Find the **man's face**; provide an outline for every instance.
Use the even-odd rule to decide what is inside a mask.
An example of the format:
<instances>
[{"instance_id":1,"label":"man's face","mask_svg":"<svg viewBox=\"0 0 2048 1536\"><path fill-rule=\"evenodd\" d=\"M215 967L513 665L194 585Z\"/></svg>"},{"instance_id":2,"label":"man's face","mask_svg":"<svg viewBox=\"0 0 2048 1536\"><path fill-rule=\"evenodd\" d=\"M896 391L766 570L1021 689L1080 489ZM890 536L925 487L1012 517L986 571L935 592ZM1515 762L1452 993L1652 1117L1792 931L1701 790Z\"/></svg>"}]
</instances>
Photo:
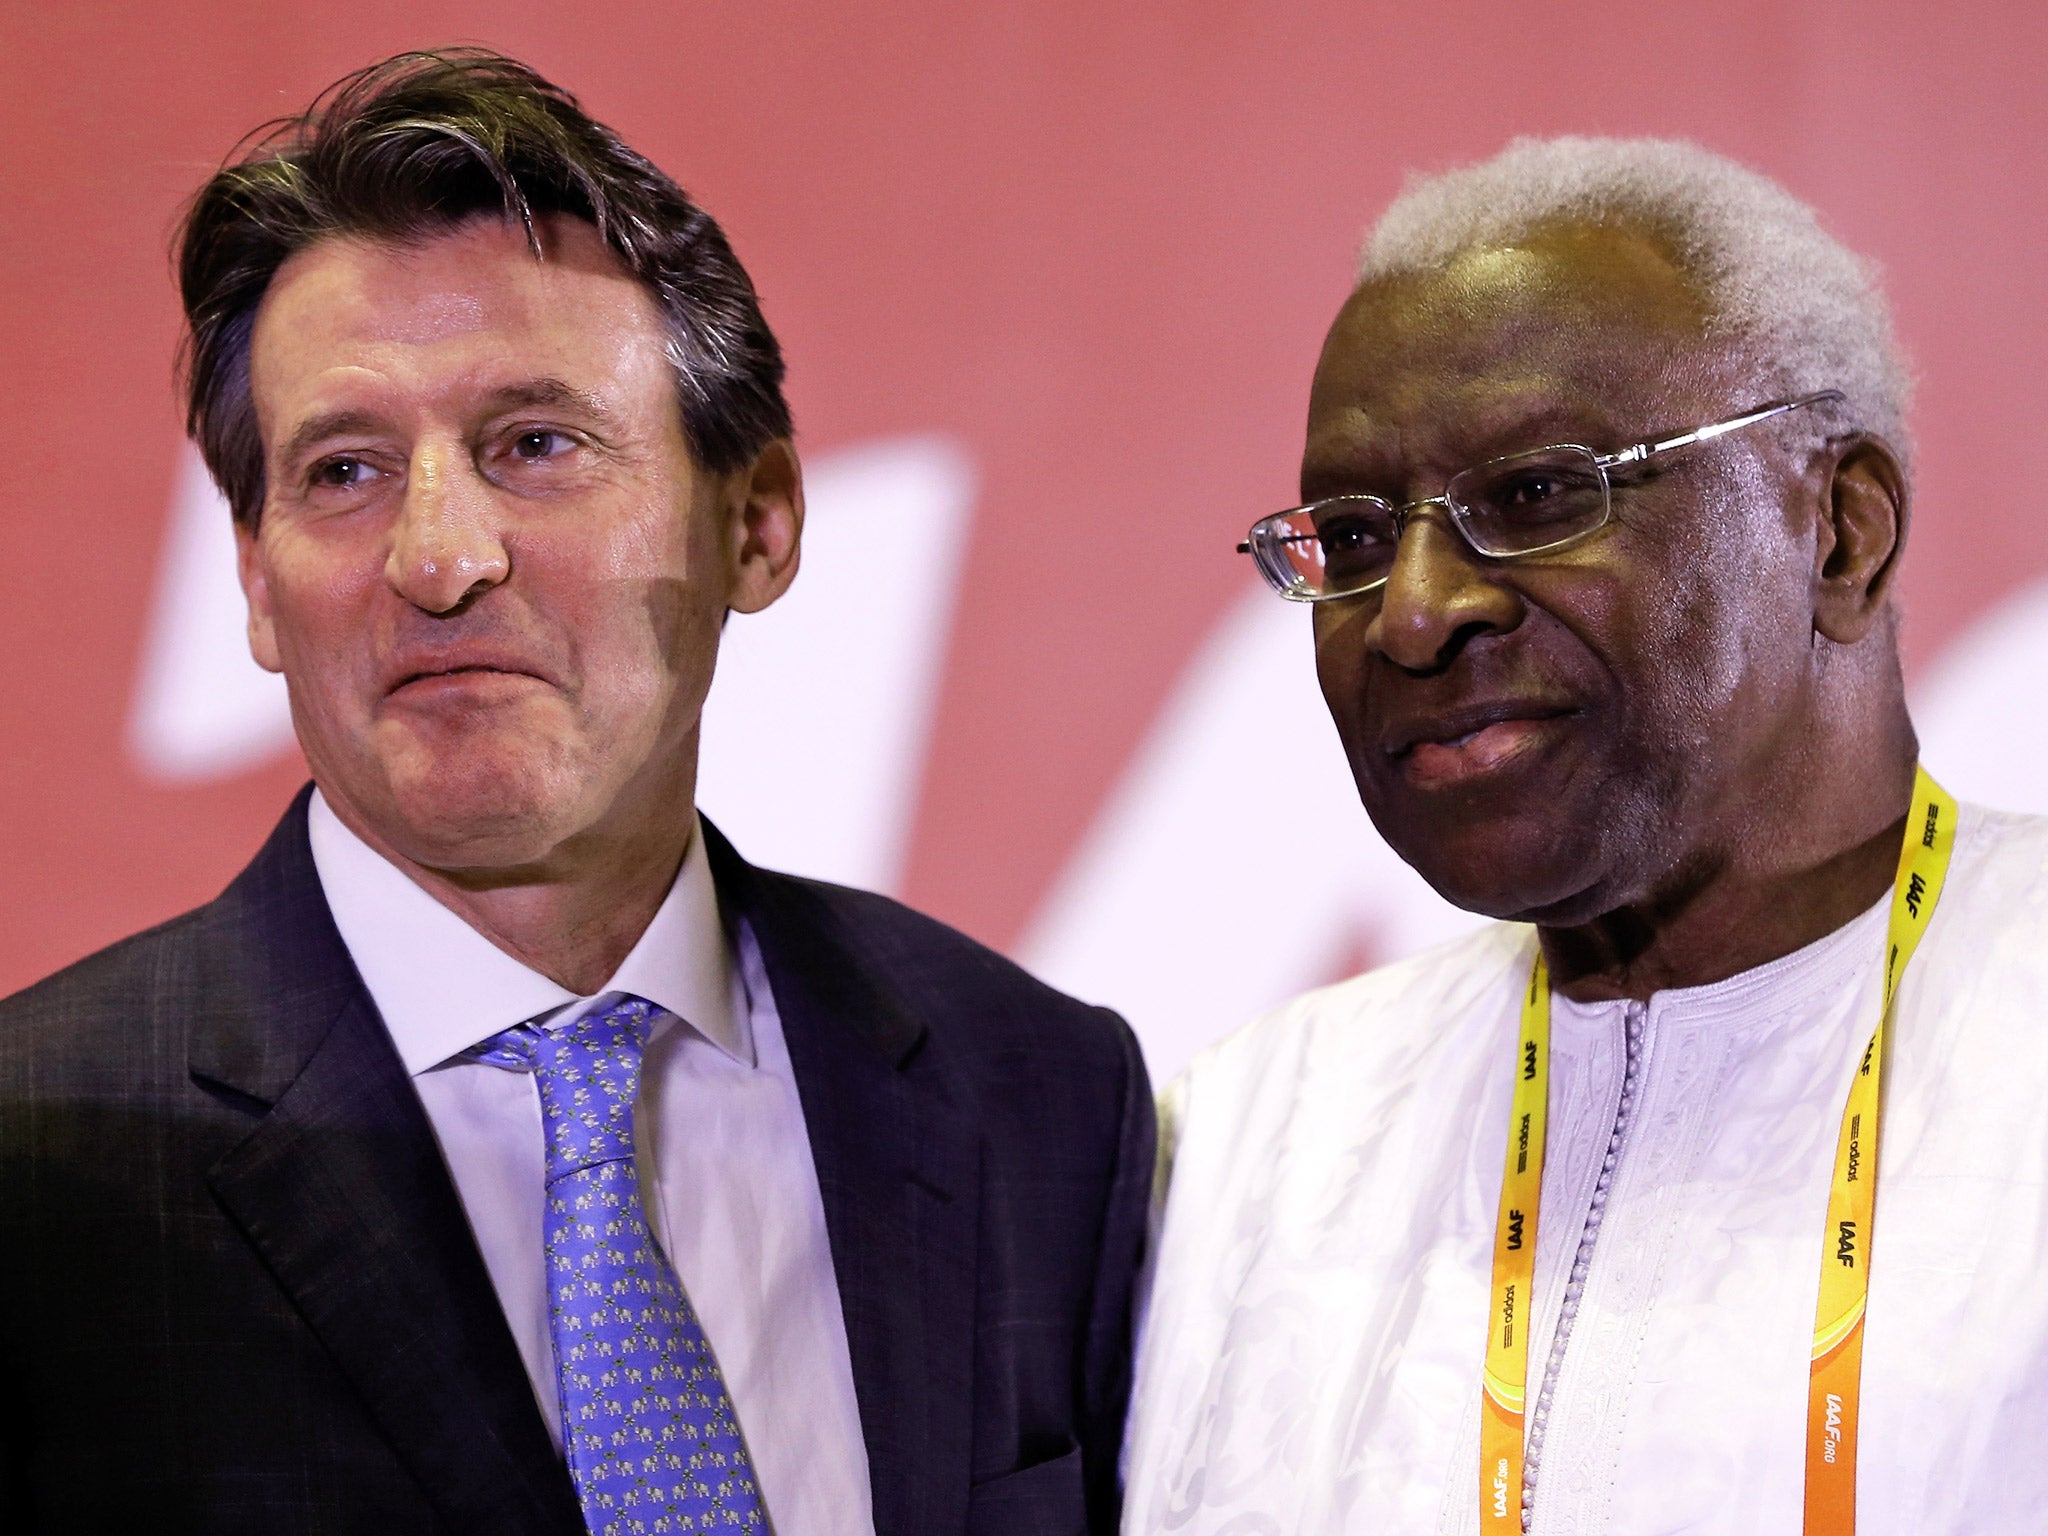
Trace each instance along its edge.
<instances>
[{"instance_id":1,"label":"man's face","mask_svg":"<svg viewBox=\"0 0 2048 1536\"><path fill-rule=\"evenodd\" d=\"M1410 522L1384 588L1315 608L1318 675L1368 812L1387 841L1452 902L1491 915L1572 924L1638 901L1679 900L1738 856L1758 784L1783 783L1813 701L1813 583L1820 490L1768 427L1616 472L1610 523L1574 547L1509 563L1477 556L1432 507ZM1741 369L1700 339L1701 311L1688 286L1650 242L1617 230L1565 229L1531 238L1521 248L1470 252L1443 270L1370 283L1351 298L1330 333L1314 384L1302 481L1304 500L1365 491L1401 504L1438 494L1456 471L1513 452L1570 441L1604 452L1688 430L1763 403Z\"/></svg>"},{"instance_id":2,"label":"man's face","mask_svg":"<svg viewBox=\"0 0 2048 1536\"><path fill-rule=\"evenodd\" d=\"M747 527L760 521L747 476L709 476L689 453L654 301L579 219L545 221L546 260L536 260L517 226L482 218L413 245L330 239L296 254L277 272L258 311L251 347L251 388L264 449L267 491L257 531L240 535L255 657L286 676L298 734L316 779L346 821L406 859L441 869L511 868L642 832L648 817L688 812L698 723L725 611L769 602L791 575L800 497L792 458L768 516L786 520L787 569L768 576L745 559Z\"/></svg>"}]
</instances>

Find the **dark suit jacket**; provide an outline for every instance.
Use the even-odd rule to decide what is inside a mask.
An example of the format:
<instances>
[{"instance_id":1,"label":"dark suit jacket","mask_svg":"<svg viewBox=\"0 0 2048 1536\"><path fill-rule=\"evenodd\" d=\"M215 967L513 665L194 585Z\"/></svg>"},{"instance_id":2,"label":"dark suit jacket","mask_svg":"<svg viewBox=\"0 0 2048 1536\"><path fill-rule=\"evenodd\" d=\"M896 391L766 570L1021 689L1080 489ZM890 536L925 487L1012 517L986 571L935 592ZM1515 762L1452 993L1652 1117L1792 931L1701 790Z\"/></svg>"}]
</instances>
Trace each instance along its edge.
<instances>
[{"instance_id":1,"label":"dark suit jacket","mask_svg":"<svg viewBox=\"0 0 2048 1536\"><path fill-rule=\"evenodd\" d=\"M422 1107L331 920L310 859L303 794L253 863L217 901L90 958L0 1004L0 1531L55 1533L572 1533L581 1517ZM881 1534L1110 1532L1116 1519L1116 1459L1128 1385L1128 1323L1153 1154L1149 1088L1131 1034L1114 1015L1073 1003L957 933L877 896L755 870L706 829L720 902L757 934L783 1021L823 1196Z\"/></svg>"}]
</instances>

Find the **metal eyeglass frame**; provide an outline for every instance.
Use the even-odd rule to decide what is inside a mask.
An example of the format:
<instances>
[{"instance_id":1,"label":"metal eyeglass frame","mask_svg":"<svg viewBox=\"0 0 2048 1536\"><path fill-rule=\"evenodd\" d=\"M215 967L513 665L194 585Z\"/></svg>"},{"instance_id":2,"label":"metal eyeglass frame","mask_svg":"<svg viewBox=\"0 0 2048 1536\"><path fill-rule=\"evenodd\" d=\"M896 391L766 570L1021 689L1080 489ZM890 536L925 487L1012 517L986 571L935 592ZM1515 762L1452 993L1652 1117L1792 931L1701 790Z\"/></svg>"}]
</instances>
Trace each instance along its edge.
<instances>
[{"instance_id":1,"label":"metal eyeglass frame","mask_svg":"<svg viewBox=\"0 0 2048 1536\"><path fill-rule=\"evenodd\" d=\"M1793 399L1774 402L1670 438L1637 443L1612 454L1600 454L1582 444L1555 444L1489 460L1451 477L1443 494L1395 507L1383 497L1361 494L1326 498L1271 515L1254 524L1246 540L1238 544L1237 553L1253 555L1260 572L1282 597L1293 601L1314 602L1359 596L1385 585L1387 574L1359 586L1324 592L1309 591L1299 577L1286 575L1285 555L1266 553L1273 545L1314 535L1277 533L1280 520L1319 510L1336 502L1370 502L1382 508L1392 520L1397 542L1415 512L1426 506L1442 505L1452 526L1468 547L1483 558L1506 561L1552 552L1575 543L1604 527L1611 516L1610 469L1638 464L1662 453L1708 441L1800 408L1847 398L1841 390L1827 389ZM1451 488L1469 474L1520 459L1562 451L1584 453L1600 473L1603 505L1599 520L1561 539L1527 549L1498 553L1481 547L1465 526L1466 509L1451 496Z\"/></svg>"}]
</instances>

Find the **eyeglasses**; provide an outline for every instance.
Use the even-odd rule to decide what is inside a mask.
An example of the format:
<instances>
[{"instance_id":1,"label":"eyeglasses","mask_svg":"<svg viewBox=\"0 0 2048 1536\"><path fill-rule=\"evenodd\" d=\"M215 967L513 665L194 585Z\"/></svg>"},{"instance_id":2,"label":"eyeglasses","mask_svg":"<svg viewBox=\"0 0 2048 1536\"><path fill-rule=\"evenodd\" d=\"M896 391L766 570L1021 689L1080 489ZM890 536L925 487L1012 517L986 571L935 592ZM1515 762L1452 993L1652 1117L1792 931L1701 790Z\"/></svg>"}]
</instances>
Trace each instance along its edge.
<instances>
[{"instance_id":1,"label":"eyeglasses","mask_svg":"<svg viewBox=\"0 0 2048 1536\"><path fill-rule=\"evenodd\" d=\"M1252 555L1263 577L1286 599L1308 602L1354 596L1374 590L1389 580L1403 529L1423 507L1442 505L1459 535L1477 554L1502 561L1557 551L1588 536L1608 522L1611 506L1610 470L1637 464L1669 451L1707 441L1800 408L1846 398L1832 389L1761 407L1665 440L1638 443L1613 454L1600 454L1580 444L1555 445L1486 462L1453 475L1442 494L1397 507L1382 497L1359 494L1332 497L1263 518L1237 550Z\"/></svg>"}]
</instances>

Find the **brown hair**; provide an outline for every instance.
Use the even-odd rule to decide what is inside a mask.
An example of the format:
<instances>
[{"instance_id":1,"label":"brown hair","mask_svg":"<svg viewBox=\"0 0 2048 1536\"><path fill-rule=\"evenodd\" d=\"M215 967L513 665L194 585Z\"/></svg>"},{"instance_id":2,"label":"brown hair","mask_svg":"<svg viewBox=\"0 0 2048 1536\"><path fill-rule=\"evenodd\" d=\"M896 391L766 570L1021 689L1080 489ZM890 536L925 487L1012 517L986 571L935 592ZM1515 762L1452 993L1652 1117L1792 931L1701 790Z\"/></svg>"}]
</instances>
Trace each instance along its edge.
<instances>
[{"instance_id":1,"label":"brown hair","mask_svg":"<svg viewBox=\"0 0 2048 1536\"><path fill-rule=\"evenodd\" d=\"M714 473L743 468L767 442L791 433L781 354L748 277L718 225L672 179L583 112L574 97L514 60L481 49L401 54L344 78L323 92L303 114L259 128L196 194L177 236L177 266L187 328L181 356L189 431L240 525L255 527L265 494L263 453L249 387L249 352L255 314L273 274L290 255L325 238L348 236L403 242L425 240L475 216L517 219L539 257L535 218L559 212L589 220L628 271L646 285L664 318L686 436L697 461Z\"/></svg>"}]
</instances>

